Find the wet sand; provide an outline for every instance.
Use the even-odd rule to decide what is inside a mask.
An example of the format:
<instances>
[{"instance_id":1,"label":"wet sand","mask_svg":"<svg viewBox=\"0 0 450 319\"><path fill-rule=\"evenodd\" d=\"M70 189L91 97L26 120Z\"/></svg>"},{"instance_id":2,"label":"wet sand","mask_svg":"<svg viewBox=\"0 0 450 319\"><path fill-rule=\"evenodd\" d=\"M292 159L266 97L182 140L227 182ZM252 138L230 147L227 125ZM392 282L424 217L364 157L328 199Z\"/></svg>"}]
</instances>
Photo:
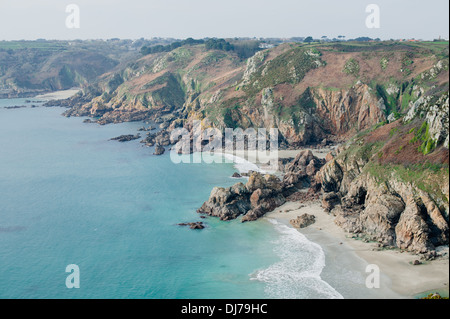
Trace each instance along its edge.
<instances>
[{"instance_id":1,"label":"wet sand","mask_svg":"<svg viewBox=\"0 0 450 319\"><path fill-rule=\"evenodd\" d=\"M431 261L427 261L419 265L413 265L414 260L418 260L419 256L396 249L381 249L374 243L368 243L352 238L351 234L347 233L334 223L334 216L327 214L321 207L319 202L308 204L303 204L292 202L288 202L273 212L266 215L266 218L273 218L282 223L289 225L289 220L305 213L316 215L316 221L312 226L298 230L310 240L318 244L324 249L326 257L326 265L321 277L330 284L346 298L414 298L418 295L430 291L439 291L448 296L449 272L448 246L441 248L441 252L445 252L447 256ZM368 265L376 265L380 271L380 287L370 289L366 287L366 280L374 271L365 272Z\"/></svg>"}]
</instances>

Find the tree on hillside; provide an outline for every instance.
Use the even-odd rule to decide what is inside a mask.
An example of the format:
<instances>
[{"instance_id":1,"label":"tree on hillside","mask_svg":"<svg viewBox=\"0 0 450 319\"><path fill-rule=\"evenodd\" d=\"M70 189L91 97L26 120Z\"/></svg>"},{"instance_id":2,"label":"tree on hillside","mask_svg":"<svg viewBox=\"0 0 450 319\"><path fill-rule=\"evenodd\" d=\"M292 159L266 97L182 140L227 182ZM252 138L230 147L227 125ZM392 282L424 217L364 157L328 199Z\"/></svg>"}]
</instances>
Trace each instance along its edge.
<instances>
[{"instance_id":1,"label":"tree on hillside","mask_svg":"<svg viewBox=\"0 0 450 319\"><path fill-rule=\"evenodd\" d=\"M223 39L209 39L205 42L205 46L207 50L217 50L230 51L234 49L234 48L230 43Z\"/></svg>"},{"instance_id":2,"label":"tree on hillside","mask_svg":"<svg viewBox=\"0 0 450 319\"><path fill-rule=\"evenodd\" d=\"M307 36L309 37L305 38L304 42L309 43L313 42L314 40L311 36Z\"/></svg>"},{"instance_id":3,"label":"tree on hillside","mask_svg":"<svg viewBox=\"0 0 450 319\"><path fill-rule=\"evenodd\" d=\"M261 42L259 41L249 40L251 41L240 41L233 44L232 43L233 51L242 59L246 59L254 55L256 52L261 50L260 46Z\"/></svg>"},{"instance_id":4,"label":"tree on hillside","mask_svg":"<svg viewBox=\"0 0 450 319\"><path fill-rule=\"evenodd\" d=\"M373 39L369 37L356 37L358 38L354 39L354 41L361 42L365 42L372 41Z\"/></svg>"}]
</instances>

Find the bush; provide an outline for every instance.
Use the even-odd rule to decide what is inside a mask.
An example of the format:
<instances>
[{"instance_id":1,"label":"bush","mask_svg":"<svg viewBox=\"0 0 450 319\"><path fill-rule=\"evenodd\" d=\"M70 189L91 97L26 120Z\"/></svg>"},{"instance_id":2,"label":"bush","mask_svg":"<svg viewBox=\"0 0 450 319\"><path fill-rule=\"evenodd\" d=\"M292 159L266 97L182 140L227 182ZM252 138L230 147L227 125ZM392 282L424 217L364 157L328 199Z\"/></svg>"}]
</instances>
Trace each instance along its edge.
<instances>
[{"instance_id":1,"label":"bush","mask_svg":"<svg viewBox=\"0 0 450 319\"><path fill-rule=\"evenodd\" d=\"M351 59L347 60L346 64L345 64L343 72L350 75L357 76L359 75L360 68L359 63L358 61L352 58L349 58Z\"/></svg>"}]
</instances>

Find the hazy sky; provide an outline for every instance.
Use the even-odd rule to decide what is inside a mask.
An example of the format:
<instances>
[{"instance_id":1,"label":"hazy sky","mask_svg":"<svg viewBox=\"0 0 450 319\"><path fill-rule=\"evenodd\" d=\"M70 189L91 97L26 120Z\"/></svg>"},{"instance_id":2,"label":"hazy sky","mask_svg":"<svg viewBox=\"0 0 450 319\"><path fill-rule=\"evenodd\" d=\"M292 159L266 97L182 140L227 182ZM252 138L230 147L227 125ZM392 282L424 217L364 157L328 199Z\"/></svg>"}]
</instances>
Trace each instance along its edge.
<instances>
[{"instance_id":1,"label":"hazy sky","mask_svg":"<svg viewBox=\"0 0 450 319\"><path fill-rule=\"evenodd\" d=\"M0 0L0 40L49 38L50 39L83 39L132 38L171 37L175 38L232 37L277 37L310 36L319 37L325 35L331 38L341 35L351 38L361 36L378 37L382 39L399 38L433 39L439 36L449 39L449 0L443 0L269 0L102 0ZM380 29L370 29L366 27L366 6L373 3L380 7ZM80 29L67 29L65 22L68 15L65 10L68 4L77 4L80 9Z\"/></svg>"}]
</instances>

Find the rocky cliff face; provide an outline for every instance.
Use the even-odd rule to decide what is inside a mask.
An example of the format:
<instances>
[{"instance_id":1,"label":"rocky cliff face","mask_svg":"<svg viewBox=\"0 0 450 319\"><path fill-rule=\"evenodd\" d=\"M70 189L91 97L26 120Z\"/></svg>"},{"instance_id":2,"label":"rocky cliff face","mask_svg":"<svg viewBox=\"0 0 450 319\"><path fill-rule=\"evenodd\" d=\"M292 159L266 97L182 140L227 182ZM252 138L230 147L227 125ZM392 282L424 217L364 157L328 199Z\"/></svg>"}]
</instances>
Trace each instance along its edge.
<instances>
[{"instance_id":1,"label":"rocky cliff face","mask_svg":"<svg viewBox=\"0 0 450 319\"><path fill-rule=\"evenodd\" d=\"M363 174L354 179L349 185L342 186L348 187L348 192L338 192L339 201L332 206L331 213L336 216L335 223L350 233L362 233L370 239L377 241L383 244L419 253L425 253L440 245L448 244L449 229L448 224L448 208L439 208L432 196L422 191L419 191L410 184L397 180L393 176L392 180L382 184L368 174Z\"/></svg>"},{"instance_id":2,"label":"rocky cliff face","mask_svg":"<svg viewBox=\"0 0 450 319\"><path fill-rule=\"evenodd\" d=\"M336 216L335 222L349 233L361 233L368 238L386 245L420 253L432 252L436 246L448 244L449 236L448 147L443 136L448 136L448 130L437 124L439 134L425 134L437 147L427 154L422 147L424 142L415 135L416 127L423 126L421 118L415 118L405 122L401 120L368 132L364 135L357 137L329 156L329 160L320 171L318 175L324 193L322 202L325 209ZM430 103L421 104L425 109L432 110L437 105L445 105L449 95L444 95L438 99L438 104ZM438 115L433 117L433 122L442 123ZM429 122L426 115L424 124Z\"/></svg>"},{"instance_id":3,"label":"rocky cliff face","mask_svg":"<svg viewBox=\"0 0 450 319\"><path fill-rule=\"evenodd\" d=\"M294 147L319 143L323 140L343 141L360 131L387 120L392 121L407 113L417 100L443 91L448 83L448 57L438 57L432 52L424 52L416 46L381 44L372 47L357 46L321 45L309 46L288 44L259 52L244 62L231 52L208 50L202 45L185 46L166 53L150 54L128 65L120 71L106 76L98 83L85 89L72 103L75 107L67 112L68 116L83 115L98 117L100 123L118 122L146 118L155 119L168 114L174 114L187 125L194 120L207 120L216 128L278 128L283 146Z\"/></svg>"},{"instance_id":4,"label":"rocky cliff face","mask_svg":"<svg viewBox=\"0 0 450 319\"><path fill-rule=\"evenodd\" d=\"M278 128L281 147L296 147L329 141L344 142L351 140L333 154L329 154L327 164L305 153L286 166L286 173L282 181L256 174L251 176L247 185L239 184L227 189L215 188L199 212L229 220L244 214L243 221L254 220L280 205L304 187L311 187L305 197L314 198L322 187L324 208L336 216L336 223L349 232L360 234L385 245L422 253L432 251L436 246L448 243L449 192L448 187L448 47L431 50L416 45L382 43L374 45L282 45L273 49L261 51L247 61L242 61L233 53L215 50L209 51L202 45L185 46L167 53L154 54L141 58L115 74L110 74L97 84L90 86L69 102L75 105L66 115L94 115L100 124L151 118L161 122L164 132L157 136L149 136L144 143L164 145L155 139L167 137L173 128L182 127L193 133L193 120L201 120L203 127L228 128Z\"/></svg>"},{"instance_id":5,"label":"rocky cliff face","mask_svg":"<svg viewBox=\"0 0 450 319\"><path fill-rule=\"evenodd\" d=\"M433 144L439 144L443 143L444 147L449 148L449 96L448 92L440 97L430 95L425 97L420 97L415 103L411 103L411 107L403 120L406 123L417 118L424 118L428 127L428 135Z\"/></svg>"},{"instance_id":6,"label":"rocky cliff face","mask_svg":"<svg viewBox=\"0 0 450 319\"><path fill-rule=\"evenodd\" d=\"M220 96L221 87L228 86L237 73L242 74L244 66L238 57L229 53L205 50L204 46L185 46L169 52L149 55L129 64L123 69L116 73L107 75L102 81L85 89L70 102L75 106L65 114L69 116L87 116L99 117L101 123L121 122L126 121L130 118L137 120L145 118L157 119L170 114L175 115L174 119L204 119L200 107L206 100L210 101ZM138 116L130 116L125 113L141 113L146 115Z\"/></svg>"},{"instance_id":7,"label":"rocky cliff face","mask_svg":"<svg viewBox=\"0 0 450 319\"><path fill-rule=\"evenodd\" d=\"M385 121L386 119L385 113L386 109L382 98L378 98L371 88L367 85L359 82L349 89L336 90L331 91L320 88L314 90L314 101L317 106L317 112L324 121L328 122L329 131L334 135L344 135L353 132L367 129L378 123Z\"/></svg>"}]
</instances>

